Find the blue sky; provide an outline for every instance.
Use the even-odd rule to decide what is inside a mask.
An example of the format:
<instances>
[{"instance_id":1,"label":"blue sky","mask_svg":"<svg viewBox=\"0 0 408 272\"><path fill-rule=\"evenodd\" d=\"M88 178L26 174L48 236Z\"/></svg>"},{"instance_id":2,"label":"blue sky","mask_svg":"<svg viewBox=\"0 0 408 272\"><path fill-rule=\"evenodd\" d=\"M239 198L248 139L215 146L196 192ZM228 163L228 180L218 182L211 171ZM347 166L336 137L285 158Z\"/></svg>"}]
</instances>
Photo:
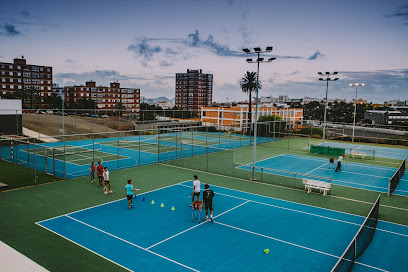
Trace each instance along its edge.
<instances>
[{"instance_id":1,"label":"blue sky","mask_svg":"<svg viewBox=\"0 0 408 272\"><path fill-rule=\"evenodd\" d=\"M184 72L188 69L202 69L206 73L214 73L214 101L246 100L246 95L239 90L239 81L246 71L256 71L256 64L246 64L241 48L273 45L273 51L270 55L277 58L273 63L261 65L260 78L264 86L259 96L277 96L281 94L294 98L301 98L306 96L322 98L325 94L325 83L318 81L317 71L338 71L340 80L329 85L329 98L351 99L354 95L354 89L348 87L348 83L366 83L364 87L359 88L359 98L374 102L381 102L392 99L408 100L408 2L394 0L386 1L350 0L338 1L265 1L261 0L247 1L229 0L207 1L189 0L157 1L153 0L47 1L1 1L0 12L0 62L11 62L13 58L24 55L29 63L48 65L54 68L54 81L63 86L83 83L91 79L104 86L113 80L119 80L124 87L141 88L142 95L148 97L174 97L175 73Z\"/></svg>"}]
</instances>

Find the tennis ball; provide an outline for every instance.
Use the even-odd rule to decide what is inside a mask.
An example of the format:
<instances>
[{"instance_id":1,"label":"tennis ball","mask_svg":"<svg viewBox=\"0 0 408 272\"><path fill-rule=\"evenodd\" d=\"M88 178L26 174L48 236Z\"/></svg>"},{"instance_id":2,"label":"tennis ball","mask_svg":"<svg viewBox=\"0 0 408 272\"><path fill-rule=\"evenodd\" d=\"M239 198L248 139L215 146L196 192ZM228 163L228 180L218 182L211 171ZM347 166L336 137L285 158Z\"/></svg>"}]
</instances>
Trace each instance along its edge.
<instances>
[{"instance_id":1,"label":"tennis ball","mask_svg":"<svg viewBox=\"0 0 408 272\"><path fill-rule=\"evenodd\" d=\"M35 177L38 178L38 176Z\"/></svg>"},{"instance_id":2,"label":"tennis ball","mask_svg":"<svg viewBox=\"0 0 408 272\"><path fill-rule=\"evenodd\" d=\"M269 249L264 249L264 251L267 255L269 253Z\"/></svg>"}]
</instances>

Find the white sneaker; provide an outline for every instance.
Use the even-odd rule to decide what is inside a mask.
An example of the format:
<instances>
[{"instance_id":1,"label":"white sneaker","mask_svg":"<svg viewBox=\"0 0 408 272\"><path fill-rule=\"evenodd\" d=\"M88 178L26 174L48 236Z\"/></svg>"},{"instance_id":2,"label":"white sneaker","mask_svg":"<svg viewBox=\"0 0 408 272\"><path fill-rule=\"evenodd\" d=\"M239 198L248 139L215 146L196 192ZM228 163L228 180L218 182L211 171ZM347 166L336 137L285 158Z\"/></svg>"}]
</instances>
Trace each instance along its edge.
<instances>
[{"instance_id":1,"label":"white sneaker","mask_svg":"<svg viewBox=\"0 0 408 272\"><path fill-rule=\"evenodd\" d=\"M112 189L111 191L110 189L109 193L113 193Z\"/></svg>"}]
</instances>

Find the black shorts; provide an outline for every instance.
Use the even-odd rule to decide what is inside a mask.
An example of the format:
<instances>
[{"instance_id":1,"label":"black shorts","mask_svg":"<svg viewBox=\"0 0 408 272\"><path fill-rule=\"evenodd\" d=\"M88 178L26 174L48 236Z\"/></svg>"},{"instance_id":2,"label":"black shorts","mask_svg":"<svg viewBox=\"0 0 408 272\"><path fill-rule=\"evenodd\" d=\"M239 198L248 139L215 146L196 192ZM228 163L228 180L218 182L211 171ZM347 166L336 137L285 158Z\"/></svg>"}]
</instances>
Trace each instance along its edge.
<instances>
[{"instance_id":1,"label":"black shorts","mask_svg":"<svg viewBox=\"0 0 408 272\"><path fill-rule=\"evenodd\" d=\"M104 180L104 183L108 183L109 185L110 181L108 180Z\"/></svg>"},{"instance_id":2,"label":"black shorts","mask_svg":"<svg viewBox=\"0 0 408 272\"><path fill-rule=\"evenodd\" d=\"M208 204L206 201L205 206L205 210L209 210L212 211L213 209L213 203L212 202L208 202Z\"/></svg>"},{"instance_id":3,"label":"black shorts","mask_svg":"<svg viewBox=\"0 0 408 272\"><path fill-rule=\"evenodd\" d=\"M127 195L127 199L130 200L132 199L133 195Z\"/></svg>"},{"instance_id":4,"label":"black shorts","mask_svg":"<svg viewBox=\"0 0 408 272\"><path fill-rule=\"evenodd\" d=\"M101 182L103 180L103 176L99 176L98 174L98 178Z\"/></svg>"},{"instance_id":5,"label":"black shorts","mask_svg":"<svg viewBox=\"0 0 408 272\"><path fill-rule=\"evenodd\" d=\"M199 197L200 196L200 192L193 192L193 196L198 196Z\"/></svg>"}]
</instances>

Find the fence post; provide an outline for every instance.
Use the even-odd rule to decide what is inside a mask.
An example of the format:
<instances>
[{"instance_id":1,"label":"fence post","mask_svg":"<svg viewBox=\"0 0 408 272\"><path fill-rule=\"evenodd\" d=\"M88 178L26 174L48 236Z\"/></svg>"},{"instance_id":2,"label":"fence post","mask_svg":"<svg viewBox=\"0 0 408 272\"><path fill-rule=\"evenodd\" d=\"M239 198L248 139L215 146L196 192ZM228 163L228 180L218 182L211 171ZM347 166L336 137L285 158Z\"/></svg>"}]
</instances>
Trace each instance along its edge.
<instances>
[{"instance_id":1,"label":"fence post","mask_svg":"<svg viewBox=\"0 0 408 272\"><path fill-rule=\"evenodd\" d=\"M66 149L65 136L63 136L64 148L64 179L66 179Z\"/></svg>"},{"instance_id":2,"label":"fence post","mask_svg":"<svg viewBox=\"0 0 408 272\"><path fill-rule=\"evenodd\" d=\"M139 167L141 164L141 141L140 130L139 133Z\"/></svg>"},{"instance_id":3,"label":"fence post","mask_svg":"<svg viewBox=\"0 0 408 272\"><path fill-rule=\"evenodd\" d=\"M120 169L120 165L119 160L120 162L119 155L119 150L120 146L119 137L119 133L118 131L117 138L117 163L118 169L117 167L118 171Z\"/></svg>"},{"instance_id":4,"label":"fence post","mask_svg":"<svg viewBox=\"0 0 408 272\"><path fill-rule=\"evenodd\" d=\"M232 167L232 174L234 178L235 174L234 176L235 164L235 150L233 150L233 156L232 165L233 169Z\"/></svg>"},{"instance_id":5,"label":"fence post","mask_svg":"<svg viewBox=\"0 0 408 272\"><path fill-rule=\"evenodd\" d=\"M37 178L36 163L36 141L34 137L34 183L36 186L37 182Z\"/></svg>"},{"instance_id":6,"label":"fence post","mask_svg":"<svg viewBox=\"0 0 408 272\"><path fill-rule=\"evenodd\" d=\"M160 163L160 157L159 159L160 149L160 131L161 133L159 126L157 129L158 134L157 135L157 147L158 159L158 163Z\"/></svg>"}]
</instances>

